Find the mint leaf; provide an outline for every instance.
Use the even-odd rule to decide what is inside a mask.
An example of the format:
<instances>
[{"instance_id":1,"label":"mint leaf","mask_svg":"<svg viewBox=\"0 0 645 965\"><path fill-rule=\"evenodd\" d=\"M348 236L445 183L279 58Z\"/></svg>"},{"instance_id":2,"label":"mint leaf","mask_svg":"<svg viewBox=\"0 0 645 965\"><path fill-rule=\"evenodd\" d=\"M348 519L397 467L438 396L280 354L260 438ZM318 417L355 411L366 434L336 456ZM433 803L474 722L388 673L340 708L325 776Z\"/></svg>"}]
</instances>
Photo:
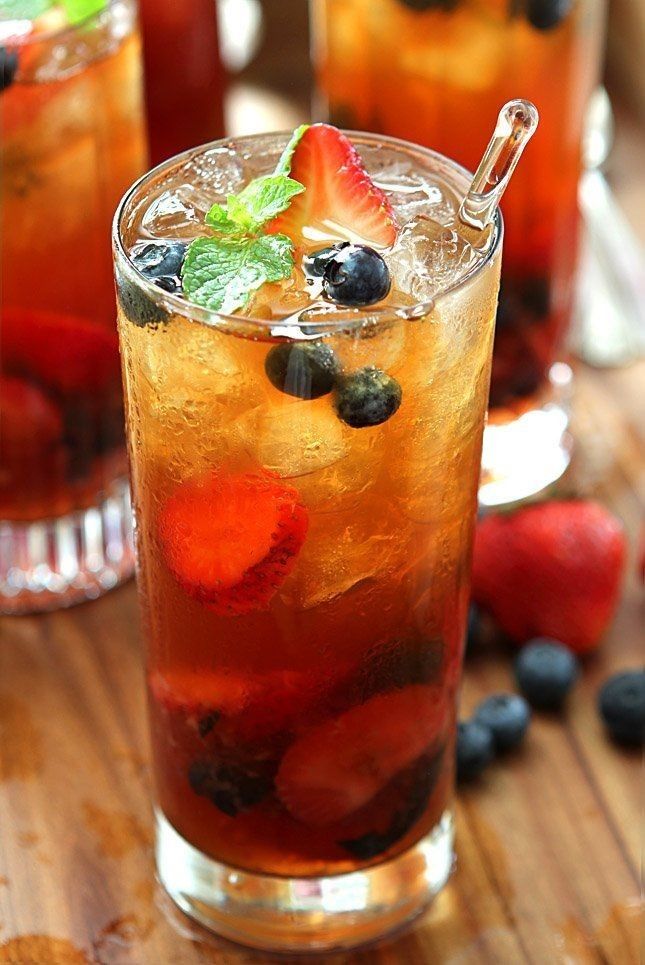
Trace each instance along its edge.
<instances>
[{"instance_id":1,"label":"mint leaf","mask_svg":"<svg viewBox=\"0 0 645 965\"><path fill-rule=\"evenodd\" d=\"M285 235L268 235L254 238L202 238L194 240L189 247L182 269L182 283L185 294L196 304L213 311L221 311L228 314L246 306L251 294L267 282L273 282L289 276L293 268L293 243Z\"/></svg>"},{"instance_id":2,"label":"mint leaf","mask_svg":"<svg viewBox=\"0 0 645 965\"><path fill-rule=\"evenodd\" d=\"M249 213L253 220L255 230L278 215L288 207L293 197L305 190L304 186L298 182L283 174L275 174L261 177L252 181L241 191L235 200L242 204Z\"/></svg>"},{"instance_id":3,"label":"mint leaf","mask_svg":"<svg viewBox=\"0 0 645 965\"><path fill-rule=\"evenodd\" d=\"M205 223L216 231L226 234L234 235L241 232L238 224L230 218L226 209L219 204L214 204L205 217Z\"/></svg>"},{"instance_id":4,"label":"mint leaf","mask_svg":"<svg viewBox=\"0 0 645 965\"><path fill-rule=\"evenodd\" d=\"M68 19L71 24L79 23L103 10L107 5L108 0L61 0L62 5Z\"/></svg>"},{"instance_id":5,"label":"mint leaf","mask_svg":"<svg viewBox=\"0 0 645 965\"><path fill-rule=\"evenodd\" d=\"M205 218L206 223L217 232L230 235L255 234L267 223L288 207L293 197L305 190L302 184L284 175L268 175L253 180L237 195L229 195L225 206L218 204L212 206Z\"/></svg>"},{"instance_id":6,"label":"mint leaf","mask_svg":"<svg viewBox=\"0 0 645 965\"><path fill-rule=\"evenodd\" d=\"M303 135L310 125L304 124L295 129L289 141L284 149L278 162L274 173L278 175L282 174L287 175L290 173L293 154Z\"/></svg>"},{"instance_id":7,"label":"mint leaf","mask_svg":"<svg viewBox=\"0 0 645 965\"><path fill-rule=\"evenodd\" d=\"M0 21L13 20L35 20L45 12L52 4L53 0L0 0Z\"/></svg>"},{"instance_id":8,"label":"mint leaf","mask_svg":"<svg viewBox=\"0 0 645 965\"><path fill-rule=\"evenodd\" d=\"M266 282L274 282L289 277L294 267L293 242L285 235L261 235L263 227L288 207L294 197L305 190L302 184L288 176L294 151L308 125L301 125L292 135L278 162L275 172L255 179L245 186L238 195L229 195L225 204L213 204L204 220L216 236L196 239L189 245L182 269L183 292L195 303L210 310L230 313L246 306L252 293Z\"/></svg>"},{"instance_id":9,"label":"mint leaf","mask_svg":"<svg viewBox=\"0 0 645 965\"><path fill-rule=\"evenodd\" d=\"M256 230L257 226L254 218L243 202L241 196L229 195L227 199L227 210L229 216L237 226L237 231L244 233L252 233Z\"/></svg>"}]
</instances>

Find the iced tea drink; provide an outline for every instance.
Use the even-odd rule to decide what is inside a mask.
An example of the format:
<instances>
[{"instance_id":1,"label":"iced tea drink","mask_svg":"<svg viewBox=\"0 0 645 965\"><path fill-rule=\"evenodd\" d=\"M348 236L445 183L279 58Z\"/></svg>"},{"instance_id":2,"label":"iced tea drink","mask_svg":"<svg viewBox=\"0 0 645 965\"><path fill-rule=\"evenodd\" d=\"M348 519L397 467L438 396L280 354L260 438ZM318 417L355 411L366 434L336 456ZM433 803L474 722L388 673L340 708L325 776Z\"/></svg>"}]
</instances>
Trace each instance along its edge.
<instances>
[{"instance_id":1,"label":"iced tea drink","mask_svg":"<svg viewBox=\"0 0 645 965\"><path fill-rule=\"evenodd\" d=\"M490 421L484 446L485 501L495 502L529 494L559 476L568 463L566 406L570 376L560 363L566 356L565 338L572 317L579 230L577 191L581 168L581 138L586 106L598 80L605 0L312 0L315 61L322 100L321 112L345 127L376 131L432 146L474 171L487 138L486 120L517 91L534 102L540 113L540 129L504 199L505 249L491 377Z\"/></svg>"},{"instance_id":2,"label":"iced tea drink","mask_svg":"<svg viewBox=\"0 0 645 965\"><path fill-rule=\"evenodd\" d=\"M97 594L131 572L133 561L130 534L122 401L109 235L112 214L125 187L146 168L146 154L142 112L139 39L136 30L136 5L130 0L113 0L89 18L71 23L63 6L53 2L36 21L8 19L9 13L0 12L0 59L4 87L0 93L2 175L0 221L2 239L0 285L0 612L49 608ZM16 17L21 4L10 7Z\"/></svg>"},{"instance_id":3,"label":"iced tea drink","mask_svg":"<svg viewBox=\"0 0 645 965\"><path fill-rule=\"evenodd\" d=\"M249 269L255 246L236 275L227 269L239 248L232 219L244 224L260 194L248 185L274 169L287 136L265 135L217 143L164 164L133 187L116 216L115 255L143 616L158 815L157 861L162 882L182 908L228 937L270 949L343 947L375 937L412 915L443 885L451 869L453 768L456 706L469 587L470 560L500 263L500 223L485 253L475 251L460 235L455 213L468 184L464 171L435 153L387 138L352 134L353 145L335 129L319 124L305 130L291 161L291 178L306 191L244 244L279 249L285 236L291 244L293 265L258 286ZM226 253L213 272L208 267L209 250ZM224 311L201 307L213 297Z\"/></svg>"}]
</instances>

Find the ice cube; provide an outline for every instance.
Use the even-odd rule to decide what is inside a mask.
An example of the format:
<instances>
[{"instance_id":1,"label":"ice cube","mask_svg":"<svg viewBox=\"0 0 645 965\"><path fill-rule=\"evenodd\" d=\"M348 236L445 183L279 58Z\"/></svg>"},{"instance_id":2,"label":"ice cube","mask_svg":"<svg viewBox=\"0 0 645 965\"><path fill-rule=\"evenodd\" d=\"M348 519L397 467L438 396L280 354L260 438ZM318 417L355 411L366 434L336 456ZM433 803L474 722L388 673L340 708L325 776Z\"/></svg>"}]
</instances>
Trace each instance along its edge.
<instances>
[{"instance_id":1,"label":"ice cube","mask_svg":"<svg viewBox=\"0 0 645 965\"><path fill-rule=\"evenodd\" d=\"M222 203L228 194L236 194L248 178L245 174L243 160L227 147L220 147L209 150L190 159L181 169L181 175L184 181L191 185L196 203L206 213L214 202Z\"/></svg>"},{"instance_id":2,"label":"ice cube","mask_svg":"<svg viewBox=\"0 0 645 965\"><path fill-rule=\"evenodd\" d=\"M418 301L427 301L459 280L472 266L477 257L472 247L457 231L425 216L421 216L403 227L395 245L387 260L394 284L403 291L408 293Z\"/></svg>"},{"instance_id":3,"label":"ice cube","mask_svg":"<svg viewBox=\"0 0 645 965\"><path fill-rule=\"evenodd\" d=\"M190 240L201 235L209 234L203 221L207 211L200 207L199 200L192 186L186 183L165 191L152 201L142 217L142 229L151 238Z\"/></svg>"},{"instance_id":4,"label":"ice cube","mask_svg":"<svg viewBox=\"0 0 645 965\"><path fill-rule=\"evenodd\" d=\"M242 429L247 446L260 465L284 478L297 477L319 472L343 459L348 449L342 426L329 403L329 398L317 402L287 402L283 404L267 404L260 406L246 417Z\"/></svg>"},{"instance_id":5,"label":"ice cube","mask_svg":"<svg viewBox=\"0 0 645 965\"><path fill-rule=\"evenodd\" d=\"M312 514L307 539L299 555L296 568L281 592L282 599L290 606L300 609L307 609L336 600L340 596L355 589L361 589L378 604L378 583L390 578L404 564L409 548L411 525L404 522L388 500L374 498L365 503L362 514L352 511L331 516Z\"/></svg>"}]
</instances>

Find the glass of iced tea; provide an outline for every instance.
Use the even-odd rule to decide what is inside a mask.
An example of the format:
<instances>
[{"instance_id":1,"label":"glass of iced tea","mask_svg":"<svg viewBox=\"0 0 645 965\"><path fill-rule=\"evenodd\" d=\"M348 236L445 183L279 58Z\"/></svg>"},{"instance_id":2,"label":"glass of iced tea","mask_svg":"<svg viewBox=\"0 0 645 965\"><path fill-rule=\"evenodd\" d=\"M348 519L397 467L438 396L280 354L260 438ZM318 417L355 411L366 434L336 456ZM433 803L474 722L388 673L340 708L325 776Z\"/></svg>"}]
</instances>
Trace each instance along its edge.
<instances>
[{"instance_id":1,"label":"glass of iced tea","mask_svg":"<svg viewBox=\"0 0 645 965\"><path fill-rule=\"evenodd\" d=\"M293 136L273 134L216 142L166 162L133 186L116 213L114 243L129 437L157 804L157 866L162 883L181 908L219 933L254 947L282 950L341 948L371 940L413 916L442 888L452 868L454 740L474 523L500 266L501 222L495 219L486 247L476 251L461 234L456 212L469 184L466 171L432 151L393 139L314 125Z\"/></svg>"},{"instance_id":2,"label":"glass of iced tea","mask_svg":"<svg viewBox=\"0 0 645 965\"><path fill-rule=\"evenodd\" d=\"M132 573L133 556L109 232L112 214L126 186L147 167L142 111L139 40L136 30L136 4L130 0L113 0L79 22L65 11L73 5L41 3L37 20L19 19L20 2L0 11L0 111L2 120L0 233L2 237L0 299L0 612L24 612L57 607L98 595Z\"/></svg>"},{"instance_id":3,"label":"glass of iced tea","mask_svg":"<svg viewBox=\"0 0 645 965\"><path fill-rule=\"evenodd\" d=\"M581 140L586 106L598 79L604 22L604 0L312 0L313 50L321 99L319 113L346 127L371 130L429 145L474 170L488 136L487 119L516 91L533 101L540 112L540 129L504 199L505 249L492 368L489 423L485 432L481 500L488 504L510 501L537 492L563 474L570 459L569 413L572 373L567 364L566 338L572 317L579 230L577 191L581 167Z\"/></svg>"}]
</instances>

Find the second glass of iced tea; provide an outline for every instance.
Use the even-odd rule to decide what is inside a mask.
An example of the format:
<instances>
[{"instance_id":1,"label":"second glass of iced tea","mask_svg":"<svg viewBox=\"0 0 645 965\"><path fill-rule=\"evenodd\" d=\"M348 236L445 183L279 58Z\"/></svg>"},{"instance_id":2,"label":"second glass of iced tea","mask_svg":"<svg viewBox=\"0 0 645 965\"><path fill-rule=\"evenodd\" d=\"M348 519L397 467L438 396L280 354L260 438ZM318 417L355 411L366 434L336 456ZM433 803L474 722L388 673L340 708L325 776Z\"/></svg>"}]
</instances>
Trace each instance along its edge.
<instances>
[{"instance_id":1,"label":"second glass of iced tea","mask_svg":"<svg viewBox=\"0 0 645 965\"><path fill-rule=\"evenodd\" d=\"M74 4L0 5L0 545L0 612L17 613L57 608L95 597L133 574L134 561L119 358L109 237L112 214L125 188L147 168L136 0L108 0L83 20L68 15ZM32 21L18 17L19 10L31 7L38 16Z\"/></svg>"},{"instance_id":2,"label":"second glass of iced tea","mask_svg":"<svg viewBox=\"0 0 645 965\"><path fill-rule=\"evenodd\" d=\"M151 283L133 265L132 254L152 241L185 242L205 233L203 217L211 205L273 168L288 137L269 134L216 143L166 162L134 186L118 210L114 240L142 603L157 804L157 864L161 880L180 907L219 933L255 947L280 950L343 948L373 939L413 916L446 883L453 861L452 797L456 707L469 588L471 551L500 266L501 223L486 254L477 254L455 230L458 205L468 186L467 173L438 154L391 138L350 135L374 183L386 194L400 227L397 241L383 253L392 277L392 292L377 310L311 306L299 259L326 242L352 235L353 224L314 223L302 234L291 279L263 286L243 315L212 313ZM386 408L365 423L343 407L351 384L360 410L362 388L377 385L386 393L373 404ZM314 345L322 366L314 377L298 364Z\"/></svg>"},{"instance_id":3,"label":"second glass of iced tea","mask_svg":"<svg viewBox=\"0 0 645 965\"><path fill-rule=\"evenodd\" d=\"M544 488L562 474L570 459L569 414L571 382L566 341L573 314L579 229L578 186L581 170L581 144L585 112L599 74L604 21L604 0L312 0L313 52L321 98L320 111L335 124L380 132L434 147L474 171L488 136L487 119L510 97L520 94L534 102L540 114L540 129L503 201L505 246L490 390L490 415L484 441L481 501L489 505L523 498Z\"/></svg>"}]
</instances>

